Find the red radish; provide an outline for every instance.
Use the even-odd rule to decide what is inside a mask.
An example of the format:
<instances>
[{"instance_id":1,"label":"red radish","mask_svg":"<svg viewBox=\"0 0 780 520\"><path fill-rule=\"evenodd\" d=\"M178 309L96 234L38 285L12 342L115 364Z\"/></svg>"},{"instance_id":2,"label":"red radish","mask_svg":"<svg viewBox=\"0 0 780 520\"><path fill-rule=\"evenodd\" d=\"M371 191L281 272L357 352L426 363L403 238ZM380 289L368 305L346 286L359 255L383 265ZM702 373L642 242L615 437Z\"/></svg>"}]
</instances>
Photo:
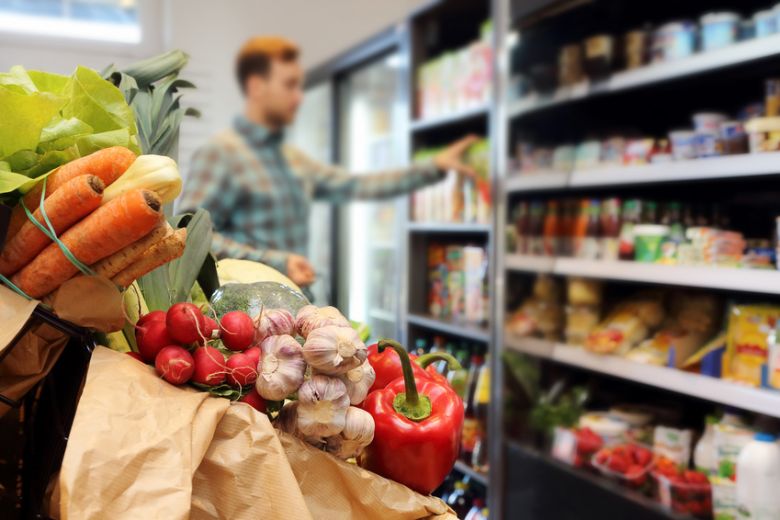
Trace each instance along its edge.
<instances>
[{"instance_id":1,"label":"red radish","mask_svg":"<svg viewBox=\"0 0 780 520\"><path fill-rule=\"evenodd\" d=\"M143 363L144 363L144 360L141 355L137 352L130 351L126 354L133 358Z\"/></svg>"},{"instance_id":2,"label":"red radish","mask_svg":"<svg viewBox=\"0 0 780 520\"><path fill-rule=\"evenodd\" d=\"M204 315L204 335L207 341L215 338L214 331L219 331L219 324L212 318L210 316Z\"/></svg>"},{"instance_id":3,"label":"red radish","mask_svg":"<svg viewBox=\"0 0 780 520\"><path fill-rule=\"evenodd\" d=\"M195 343L202 340L204 328L204 317L199 308L193 304L189 303L177 303L170 307L166 315L166 322L170 336L177 342L183 344Z\"/></svg>"},{"instance_id":4,"label":"red radish","mask_svg":"<svg viewBox=\"0 0 780 520\"><path fill-rule=\"evenodd\" d=\"M136 324L136 327L140 328L149 323L159 321L165 322L166 318L166 312L161 310L156 310L140 316Z\"/></svg>"},{"instance_id":5,"label":"red radish","mask_svg":"<svg viewBox=\"0 0 780 520\"><path fill-rule=\"evenodd\" d=\"M255 329L253 321L247 314L241 311L232 311L225 314L220 320L221 338L224 345L231 350L236 351L242 351L249 347L253 342L255 337Z\"/></svg>"},{"instance_id":6,"label":"red radish","mask_svg":"<svg viewBox=\"0 0 780 520\"><path fill-rule=\"evenodd\" d=\"M226 364L227 370L227 380L230 385L236 387L241 387L254 384L257 378L257 366L252 364L252 359L244 353L236 353L229 357Z\"/></svg>"},{"instance_id":7,"label":"red radish","mask_svg":"<svg viewBox=\"0 0 780 520\"><path fill-rule=\"evenodd\" d=\"M136 328L136 341L139 353L144 361L150 363L154 361L157 355L162 348L174 343L168 332L165 322L159 321L153 321L140 328Z\"/></svg>"},{"instance_id":8,"label":"red radish","mask_svg":"<svg viewBox=\"0 0 780 520\"><path fill-rule=\"evenodd\" d=\"M192 377L194 370L194 362L193 358L187 350L180 346L176 345L170 345L163 348L158 354L155 359L155 368L158 374L171 384L178 385L185 383Z\"/></svg>"},{"instance_id":9,"label":"red radish","mask_svg":"<svg viewBox=\"0 0 780 520\"><path fill-rule=\"evenodd\" d=\"M259 364L261 356L261 351L260 347L250 347L242 353L251 358L254 367L256 368Z\"/></svg>"},{"instance_id":10,"label":"red radish","mask_svg":"<svg viewBox=\"0 0 780 520\"><path fill-rule=\"evenodd\" d=\"M252 388L249 392L239 399L239 401L248 404L257 410L264 413L267 411L266 401L261 397L255 388Z\"/></svg>"},{"instance_id":11,"label":"red radish","mask_svg":"<svg viewBox=\"0 0 780 520\"><path fill-rule=\"evenodd\" d=\"M197 347L193 356L195 367L192 378L192 382L213 386L219 385L225 381L226 375L226 366L223 354L216 348L209 346Z\"/></svg>"}]
</instances>

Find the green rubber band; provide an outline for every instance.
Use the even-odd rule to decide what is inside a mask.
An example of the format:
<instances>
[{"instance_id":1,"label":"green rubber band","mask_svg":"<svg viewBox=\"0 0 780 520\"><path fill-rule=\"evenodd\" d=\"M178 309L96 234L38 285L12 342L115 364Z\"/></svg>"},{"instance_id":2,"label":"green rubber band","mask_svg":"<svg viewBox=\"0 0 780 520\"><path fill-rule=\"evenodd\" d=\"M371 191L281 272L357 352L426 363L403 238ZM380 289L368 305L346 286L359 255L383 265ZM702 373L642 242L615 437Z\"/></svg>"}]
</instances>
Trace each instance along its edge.
<instances>
[{"instance_id":1,"label":"green rubber band","mask_svg":"<svg viewBox=\"0 0 780 520\"><path fill-rule=\"evenodd\" d=\"M32 300L32 298L19 288L9 279L2 275L0 275L0 280L7 286L15 292L28 300Z\"/></svg>"}]
</instances>

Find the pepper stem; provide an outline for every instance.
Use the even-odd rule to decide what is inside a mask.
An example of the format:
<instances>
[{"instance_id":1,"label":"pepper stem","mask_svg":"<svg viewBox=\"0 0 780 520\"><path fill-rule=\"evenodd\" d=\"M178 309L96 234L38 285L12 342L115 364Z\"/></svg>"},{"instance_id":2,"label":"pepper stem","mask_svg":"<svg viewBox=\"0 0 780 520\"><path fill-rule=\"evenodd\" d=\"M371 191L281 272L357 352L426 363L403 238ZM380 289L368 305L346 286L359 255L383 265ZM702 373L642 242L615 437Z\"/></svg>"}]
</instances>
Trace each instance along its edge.
<instances>
[{"instance_id":1,"label":"pepper stem","mask_svg":"<svg viewBox=\"0 0 780 520\"><path fill-rule=\"evenodd\" d=\"M451 371L462 370L462 366L455 357L445 352L432 352L420 356L414 361L424 369L432 363L438 361L445 361L447 362L445 374L447 370Z\"/></svg>"},{"instance_id":2,"label":"pepper stem","mask_svg":"<svg viewBox=\"0 0 780 520\"><path fill-rule=\"evenodd\" d=\"M394 400L393 406L396 412L413 421L421 421L427 418L431 413L431 406L430 399L426 396L418 393L410 358L405 348L397 342L393 340L380 340L378 344L378 352L383 352L385 348L391 348L396 351L400 359L406 392L397 394Z\"/></svg>"}]
</instances>

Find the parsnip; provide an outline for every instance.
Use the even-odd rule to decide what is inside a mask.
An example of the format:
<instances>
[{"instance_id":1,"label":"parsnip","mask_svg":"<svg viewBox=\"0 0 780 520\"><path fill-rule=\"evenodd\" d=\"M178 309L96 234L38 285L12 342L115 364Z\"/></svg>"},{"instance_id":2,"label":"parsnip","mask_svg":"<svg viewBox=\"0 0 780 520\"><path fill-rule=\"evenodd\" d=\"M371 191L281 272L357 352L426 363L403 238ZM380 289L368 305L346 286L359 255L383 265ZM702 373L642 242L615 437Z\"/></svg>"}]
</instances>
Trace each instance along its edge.
<instances>
[{"instance_id":1,"label":"parsnip","mask_svg":"<svg viewBox=\"0 0 780 520\"><path fill-rule=\"evenodd\" d=\"M112 281L121 287L127 287L135 280L148 273L160 266L180 257L184 251L186 240L186 229L182 228L177 230L170 235L163 238L149 248L132 264L127 267L111 279Z\"/></svg>"},{"instance_id":2,"label":"parsnip","mask_svg":"<svg viewBox=\"0 0 780 520\"><path fill-rule=\"evenodd\" d=\"M144 252L162 239L174 233L173 229L162 216L160 224L144 237L126 247L112 255L101 260L91 267L96 274L111 279L134 262L139 259Z\"/></svg>"}]
</instances>

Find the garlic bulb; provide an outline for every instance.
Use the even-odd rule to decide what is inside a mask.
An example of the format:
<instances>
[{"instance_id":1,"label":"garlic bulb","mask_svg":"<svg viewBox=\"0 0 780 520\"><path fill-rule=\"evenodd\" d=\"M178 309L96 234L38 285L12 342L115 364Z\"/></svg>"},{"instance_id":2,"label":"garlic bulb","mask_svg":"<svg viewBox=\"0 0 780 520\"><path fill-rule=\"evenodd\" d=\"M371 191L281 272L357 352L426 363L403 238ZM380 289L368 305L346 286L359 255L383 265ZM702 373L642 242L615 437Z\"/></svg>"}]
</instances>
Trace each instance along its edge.
<instances>
[{"instance_id":1,"label":"garlic bulb","mask_svg":"<svg viewBox=\"0 0 780 520\"><path fill-rule=\"evenodd\" d=\"M349 407L349 398L344 384L339 379L322 375L315 375L303 384L298 391L298 428L302 434L307 436L324 437L336 435L342 431L345 425L346 412Z\"/></svg>"},{"instance_id":2,"label":"garlic bulb","mask_svg":"<svg viewBox=\"0 0 780 520\"><path fill-rule=\"evenodd\" d=\"M297 341L291 335L280 335L267 337L261 344L262 356L255 388L264 399L273 400L281 400L298 389L303 382L306 369L306 364L304 360L301 347Z\"/></svg>"},{"instance_id":3,"label":"garlic bulb","mask_svg":"<svg viewBox=\"0 0 780 520\"><path fill-rule=\"evenodd\" d=\"M358 405L364 401L370 388L374 383L376 376L375 371L367 359L360 366L350 370L338 377L345 384L351 405Z\"/></svg>"},{"instance_id":4,"label":"garlic bulb","mask_svg":"<svg viewBox=\"0 0 780 520\"><path fill-rule=\"evenodd\" d=\"M312 331L319 328L330 325L334 325L346 327L350 326L349 321L343 316L339 310L334 307L330 306L319 308L312 305L308 305L301 308L298 312L296 318L296 328L298 332L303 338L307 338Z\"/></svg>"},{"instance_id":5,"label":"garlic bulb","mask_svg":"<svg viewBox=\"0 0 780 520\"><path fill-rule=\"evenodd\" d=\"M284 432L299 438L311 445L320 448L324 447L325 442L322 437L304 435L298 428L297 424L298 418L298 401L288 401L282 408L274 421L274 427Z\"/></svg>"},{"instance_id":6,"label":"garlic bulb","mask_svg":"<svg viewBox=\"0 0 780 520\"><path fill-rule=\"evenodd\" d=\"M295 336L295 319L291 313L285 309L263 309L259 315L255 319L256 337L256 341L260 342L269 336L286 335Z\"/></svg>"},{"instance_id":7,"label":"garlic bulb","mask_svg":"<svg viewBox=\"0 0 780 520\"><path fill-rule=\"evenodd\" d=\"M346 413L345 427L340 434L326 438L326 450L338 457L346 460L350 458L357 457L363 450L367 446L372 442L374 436L375 426L374 420L371 414L359 408L353 407L349 407Z\"/></svg>"},{"instance_id":8,"label":"garlic bulb","mask_svg":"<svg viewBox=\"0 0 780 520\"><path fill-rule=\"evenodd\" d=\"M367 359L367 349L356 331L350 327L345 327L329 325L314 330L310 333L303 346L304 358L309 365L320 372L331 375L339 375L359 366Z\"/></svg>"}]
</instances>

